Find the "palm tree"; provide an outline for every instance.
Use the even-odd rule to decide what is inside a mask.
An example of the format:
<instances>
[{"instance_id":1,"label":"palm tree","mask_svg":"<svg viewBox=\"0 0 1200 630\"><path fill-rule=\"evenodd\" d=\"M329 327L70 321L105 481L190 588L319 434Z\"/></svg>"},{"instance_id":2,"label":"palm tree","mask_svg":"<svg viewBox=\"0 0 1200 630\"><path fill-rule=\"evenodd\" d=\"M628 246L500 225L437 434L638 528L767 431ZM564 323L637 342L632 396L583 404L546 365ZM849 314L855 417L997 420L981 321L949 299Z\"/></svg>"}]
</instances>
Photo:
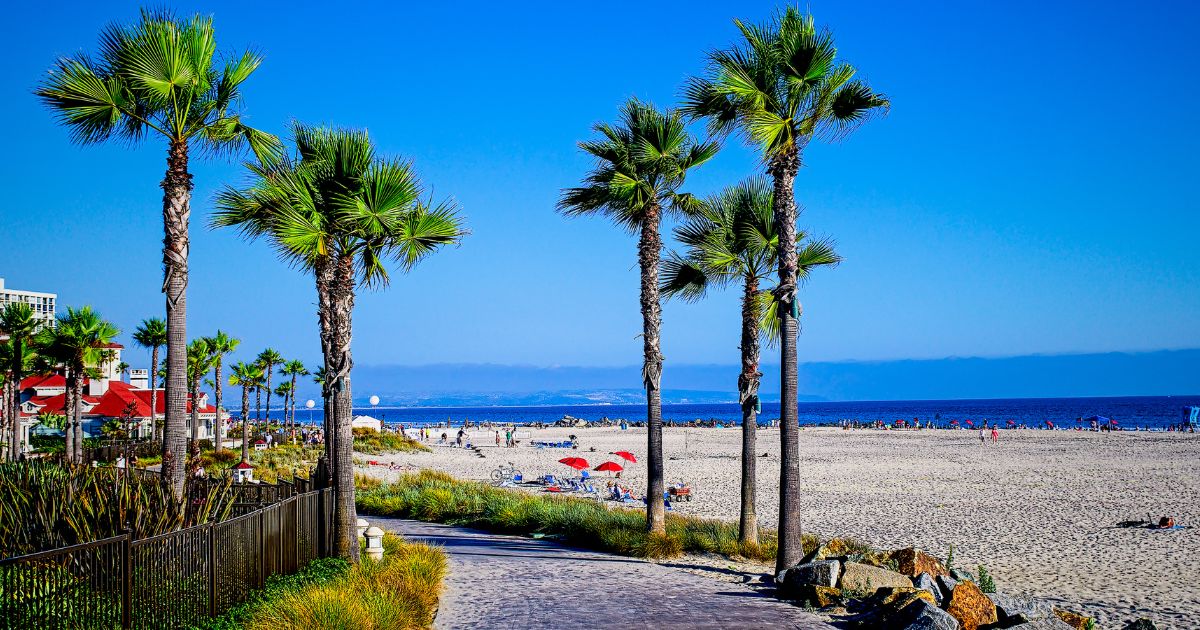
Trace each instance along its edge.
<instances>
[{"instance_id":1,"label":"palm tree","mask_svg":"<svg viewBox=\"0 0 1200 630\"><path fill-rule=\"evenodd\" d=\"M99 364L103 345L110 343L120 331L116 326L105 320L89 306L68 309L67 313L58 317L56 326L43 328L38 334L38 344L49 357L59 361L65 366L67 373L67 389L69 393L70 417L67 430L67 448L66 453L68 461L79 463L83 462L82 389L84 378L88 373L88 366Z\"/></svg>"},{"instance_id":2,"label":"palm tree","mask_svg":"<svg viewBox=\"0 0 1200 630\"><path fill-rule=\"evenodd\" d=\"M223 443L225 435L225 427L222 415L222 365L224 356L235 351L240 344L240 340L232 337L219 329L214 336L204 338L212 355L214 401L216 410L215 429L215 450L219 452L223 449Z\"/></svg>"},{"instance_id":3,"label":"palm tree","mask_svg":"<svg viewBox=\"0 0 1200 630\"><path fill-rule=\"evenodd\" d=\"M706 199L697 215L675 230L676 237L687 249L686 257L675 255L664 261L662 287L663 294L693 300L701 299L710 287L742 283L741 371L737 381L743 426L741 507L739 540L746 544L757 544L756 485L756 437L759 381L760 337L764 328L777 335L773 292L761 287L777 264L779 239L774 227L771 185L764 178L755 178ZM798 272L802 282L815 267L838 264L841 260L828 241L810 241L799 231Z\"/></svg>"},{"instance_id":4,"label":"palm tree","mask_svg":"<svg viewBox=\"0 0 1200 630\"><path fill-rule=\"evenodd\" d=\"M162 182L164 233L163 260L168 334L166 394L167 398L162 473L179 501L183 498L186 397L186 293L188 270L190 199L193 186L189 165L190 149L198 148L216 153L231 153L248 146L260 159L269 160L281 147L277 138L244 124L240 110L241 87L262 62L259 56L247 51L218 63L212 18L199 15L183 20L166 11L143 11L137 24L107 26L100 35L100 52L95 58L84 54L59 59L35 93L69 130L72 140L83 145L116 139L133 144L150 135L165 139L168 146L166 174Z\"/></svg>"},{"instance_id":5,"label":"palm tree","mask_svg":"<svg viewBox=\"0 0 1200 630\"><path fill-rule=\"evenodd\" d=\"M275 366L284 362L282 355L277 351L271 348L265 348L258 356L256 360L263 368L265 379L266 403L266 419L269 424L270 421L270 401L272 392L271 385Z\"/></svg>"},{"instance_id":6,"label":"palm tree","mask_svg":"<svg viewBox=\"0 0 1200 630\"><path fill-rule=\"evenodd\" d=\"M13 458L19 457L20 425L20 381L24 376L18 377L17 373L22 375L46 373L50 370L50 365L43 365L47 359L39 354L36 339L27 338L25 343L0 343L0 393L0 410L0 427L10 426L8 449L1 449L0 459L7 459L11 456L12 444L18 444L17 454ZM4 439L4 435L0 435L0 440Z\"/></svg>"},{"instance_id":7,"label":"palm tree","mask_svg":"<svg viewBox=\"0 0 1200 630\"><path fill-rule=\"evenodd\" d=\"M262 377L261 368L253 363L239 362L231 366L231 373L228 382L231 386L240 386L242 390L241 407L242 437L242 461L249 463L249 392L252 388L256 388Z\"/></svg>"},{"instance_id":8,"label":"palm tree","mask_svg":"<svg viewBox=\"0 0 1200 630\"><path fill-rule=\"evenodd\" d=\"M704 77L690 79L685 91L685 109L690 115L707 119L710 131L719 134L737 133L759 150L773 183L774 222L780 238L779 281L776 290L781 338L781 466L778 571L794 565L803 555L800 520L796 337L798 329L796 230L797 207L794 195L794 180L800 167L802 151L814 136L838 140L875 115L885 112L891 103L886 96L872 91L865 82L855 79L855 67L839 61L831 32L816 28L812 17L789 7L768 23L753 26L735 20L744 41L739 45L709 53L709 69Z\"/></svg>"},{"instance_id":9,"label":"palm tree","mask_svg":"<svg viewBox=\"0 0 1200 630\"><path fill-rule=\"evenodd\" d=\"M11 397L7 406L10 417L8 421L11 427L7 457L14 461L20 456L21 446L20 413L20 384L25 375L27 367L32 358L33 338L39 327L38 320L34 318L32 307L25 302L11 302L0 313L0 328L9 338L7 344L9 350L6 364L2 367L8 373L11 385Z\"/></svg>"},{"instance_id":10,"label":"palm tree","mask_svg":"<svg viewBox=\"0 0 1200 630\"><path fill-rule=\"evenodd\" d=\"M288 157L275 164L249 165L254 180L246 189L227 188L219 195L214 225L237 227L247 238L267 237L284 259L313 274L317 290L319 326L326 378L323 389L327 422L326 454L337 486L336 547L340 556L358 560L352 452L350 372L352 368L351 344L353 302L358 288L384 287L389 283L387 260L396 260L405 272L440 247L457 242L466 234L453 202L435 204L421 200L422 188L410 164L399 160L376 158L374 146L364 131L309 127L298 123L293 127L298 157Z\"/></svg>"},{"instance_id":11,"label":"palm tree","mask_svg":"<svg viewBox=\"0 0 1200 630\"><path fill-rule=\"evenodd\" d=\"M187 381L191 412L190 419L189 452L194 454L198 452L197 447L200 402L199 389L204 376L213 365L213 355L212 350L205 338L198 338L189 343L187 350L188 371L187 376Z\"/></svg>"},{"instance_id":12,"label":"palm tree","mask_svg":"<svg viewBox=\"0 0 1200 630\"><path fill-rule=\"evenodd\" d=\"M285 433L288 429L288 405L293 391L291 382L285 381L276 386L274 393L284 398L284 418L281 426Z\"/></svg>"},{"instance_id":13,"label":"palm tree","mask_svg":"<svg viewBox=\"0 0 1200 630\"><path fill-rule=\"evenodd\" d=\"M139 346L151 350L152 362L150 373L151 401L150 400L152 436L157 440L162 439L161 430L157 421L157 387L159 368L159 349L167 343L167 333L166 322L159 318L149 318L142 321L134 333L133 339Z\"/></svg>"},{"instance_id":14,"label":"palm tree","mask_svg":"<svg viewBox=\"0 0 1200 630\"><path fill-rule=\"evenodd\" d=\"M649 104L632 99L622 107L619 124L598 123L594 127L603 139L579 143L581 148L596 159L597 167L585 178L583 186L564 190L558 203L559 210L568 216L595 214L606 216L628 231L639 234L638 255L641 277L640 303L643 322L644 363L643 380L647 395L648 441L648 500L647 521L649 532L665 533L664 484L662 452L661 375L663 358L660 351L661 308L658 281L661 241L660 226L664 212L683 210L693 201L690 196L679 192L688 171L710 159L719 150L716 144L696 141L687 131L681 115L674 111L661 112Z\"/></svg>"},{"instance_id":15,"label":"palm tree","mask_svg":"<svg viewBox=\"0 0 1200 630\"><path fill-rule=\"evenodd\" d=\"M290 389L291 393L290 426L293 433L293 442L294 444L295 418L295 408L296 400L295 395L297 391L297 378L300 376L309 375L308 371L302 362L298 360L292 360L284 363L281 369L281 373L291 377L291 385Z\"/></svg>"}]
</instances>

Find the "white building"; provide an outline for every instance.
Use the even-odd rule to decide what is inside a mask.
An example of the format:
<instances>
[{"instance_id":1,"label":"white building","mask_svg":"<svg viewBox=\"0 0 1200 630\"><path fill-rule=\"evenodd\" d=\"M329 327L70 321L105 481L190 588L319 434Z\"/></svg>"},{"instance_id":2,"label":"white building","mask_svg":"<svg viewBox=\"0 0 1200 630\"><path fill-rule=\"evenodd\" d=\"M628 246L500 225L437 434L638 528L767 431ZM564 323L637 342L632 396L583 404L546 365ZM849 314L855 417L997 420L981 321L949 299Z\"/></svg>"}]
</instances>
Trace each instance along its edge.
<instances>
[{"instance_id":1,"label":"white building","mask_svg":"<svg viewBox=\"0 0 1200 630\"><path fill-rule=\"evenodd\" d=\"M56 314L56 303L57 295L53 293L48 293L10 289L5 287L4 279L0 277L0 310L11 303L24 302L30 305L35 319L52 324Z\"/></svg>"}]
</instances>

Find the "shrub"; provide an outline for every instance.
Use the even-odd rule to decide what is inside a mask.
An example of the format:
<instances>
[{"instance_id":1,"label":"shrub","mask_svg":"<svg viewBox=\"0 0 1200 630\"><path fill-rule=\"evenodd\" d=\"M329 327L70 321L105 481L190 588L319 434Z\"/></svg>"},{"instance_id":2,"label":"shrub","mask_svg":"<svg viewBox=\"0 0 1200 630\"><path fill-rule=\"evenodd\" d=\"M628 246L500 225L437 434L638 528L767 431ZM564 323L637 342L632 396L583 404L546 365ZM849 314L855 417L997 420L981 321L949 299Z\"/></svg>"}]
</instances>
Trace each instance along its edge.
<instances>
[{"instance_id":1,"label":"shrub","mask_svg":"<svg viewBox=\"0 0 1200 630\"><path fill-rule=\"evenodd\" d=\"M744 545L739 542L737 525L723 521L668 514L665 535L651 536L647 533L645 511L624 508L609 508L596 501L574 497L534 495L475 482L461 481L441 472L422 471L418 473L403 475L395 482L364 489L358 493L357 503L360 513L402 517L458 524L510 534L538 533L557 537L571 544L629 556L664 558L677 556L683 553L715 553L731 557L737 556L769 562L776 557L778 543L775 532L761 531L758 545ZM810 536L804 540L806 547L816 547L816 539Z\"/></svg>"},{"instance_id":2,"label":"shrub","mask_svg":"<svg viewBox=\"0 0 1200 630\"><path fill-rule=\"evenodd\" d=\"M369 454L377 454L401 452L421 452L429 450L426 446L400 433L392 432L379 432L369 428L361 427L353 429L353 449L358 452Z\"/></svg>"},{"instance_id":3,"label":"shrub","mask_svg":"<svg viewBox=\"0 0 1200 630\"><path fill-rule=\"evenodd\" d=\"M978 567L978 585L981 591L985 593L996 593L996 588L993 578L987 570L984 565L980 564Z\"/></svg>"}]
</instances>

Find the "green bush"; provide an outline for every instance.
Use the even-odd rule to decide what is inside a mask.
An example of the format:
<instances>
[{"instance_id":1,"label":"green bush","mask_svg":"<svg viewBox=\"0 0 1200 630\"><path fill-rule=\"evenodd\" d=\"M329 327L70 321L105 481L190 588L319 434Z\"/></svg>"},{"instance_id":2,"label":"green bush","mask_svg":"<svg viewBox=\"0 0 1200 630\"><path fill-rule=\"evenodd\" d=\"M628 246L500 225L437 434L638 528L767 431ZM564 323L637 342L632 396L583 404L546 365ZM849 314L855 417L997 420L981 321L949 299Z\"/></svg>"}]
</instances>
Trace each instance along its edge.
<instances>
[{"instance_id":1,"label":"green bush","mask_svg":"<svg viewBox=\"0 0 1200 630\"><path fill-rule=\"evenodd\" d=\"M419 442L399 433L389 432L379 432L369 428L353 428L353 451L369 454L379 454L401 452L419 452L428 451L428 448Z\"/></svg>"},{"instance_id":2,"label":"green bush","mask_svg":"<svg viewBox=\"0 0 1200 630\"><path fill-rule=\"evenodd\" d=\"M996 587L993 578L987 570L984 565L980 564L978 567L978 585L981 591L985 593L996 593Z\"/></svg>"},{"instance_id":3,"label":"green bush","mask_svg":"<svg viewBox=\"0 0 1200 630\"><path fill-rule=\"evenodd\" d=\"M260 609L287 594L299 591L310 585L327 583L346 573L351 567L350 563L340 558L319 558L312 561L298 572L290 575L274 575L268 578L264 588L251 591L246 601L233 607L220 616L211 619L198 627L203 630L238 630Z\"/></svg>"}]
</instances>

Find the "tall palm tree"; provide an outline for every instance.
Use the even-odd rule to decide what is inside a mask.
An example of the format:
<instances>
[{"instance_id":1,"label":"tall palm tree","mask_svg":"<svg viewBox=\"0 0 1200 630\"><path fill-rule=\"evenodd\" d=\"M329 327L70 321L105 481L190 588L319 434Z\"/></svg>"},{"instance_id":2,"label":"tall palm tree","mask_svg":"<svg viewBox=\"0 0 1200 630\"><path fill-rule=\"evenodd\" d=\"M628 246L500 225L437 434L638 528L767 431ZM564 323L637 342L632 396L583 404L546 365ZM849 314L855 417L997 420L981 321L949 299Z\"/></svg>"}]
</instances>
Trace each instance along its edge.
<instances>
[{"instance_id":1,"label":"tall palm tree","mask_svg":"<svg viewBox=\"0 0 1200 630\"><path fill-rule=\"evenodd\" d=\"M815 136L838 140L875 115L884 113L891 104L886 96L873 91L865 82L855 79L856 68L838 60L833 37L829 30L815 28L813 17L789 7L765 24L753 25L734 20L744 40L738 45L710 53L707 75L690 80L685 91L685 109L690 115L707 119L710 131L719 134L735 133L760 150L767 172L773 179L774 222L781 242L776 291L781 334L781 466L778 571L793 565L803 556L800 521L796 338L798 329L796 230L797 207L794 194L794 180L802 162L802 151Z\"/></svg>"},{"instance_id":2,"label":"tall palm tree","mask_svg":"<svg viewBox=\"0 0 1200 630\"><path fill-rule=\"evenodd\" d=\"M271 348L265 348L258 356L256 360L263 368L265 379L266 405L266 411L265 416L268 423L270 422L271 397L272 393L271 384L275 366L284 362L282 355L277 351Z\"/></svg>"},{"instance_id":3,"label":"tall palm tree","mask_svg":"<svg viewBox=\"0 0 1200 630\"><path fill-rule=\"evenodd\" d=\"M224 356L235 351L240 344L240 340L232 337L219 329L213 336L204 338L212 355L214 401L216 410L215 425L215 450L220 452L223 448L223 443L225 436L225 427L222 415L222 367Z\"/></svg>"},{"instance_id":4,"label":"tall palm tree","mask_svg":"<svg viewBox=\"0 0 1200 630\"><path fill-rule=\"evenodd\" d=\"M82 402L82 387L90 365L99 365L103 345L111 342L120 332L116 326L104 319L88 305L77 309L69 307L67 313L59 316L55 327L43 327L38 336L38 343L51 358L61 361L67 371L67 388L70 394L70 417L67 431L68 441L67 460L82 464L83 458Z\"/></svg>"},{"instance_id":5,"label":"tall palm tree","mask_svg":"<svg viewBox=\"0 0 1200 630\"><path fill-rule=\"evenodd\" d=\"M285 433L288 431L288 405L290 401L292 392L293 392L291 381L284 381L277 386L274 393L278 396L284 397L284 418L282 422L282 428Z\"/></svg>"},{"instance_id":6,"label":"tall palm tree","mask_svg":"<svg viewBox=\"0 0 1200 630\"><path fill-rule=\"evenodd\" d=\"M197 446L200 402L199 389L204 376L213 365L213 353L205 338L199 338L194 340L187 346L187 364L188 368L187 381L191 412L190 417L189 452L197 453Z\"/></svg>"},{"instance_id":7,"label":"tall palm tree","mask_svg":"<svg viewBox=\"0 0 1200 630\"><path fill-rule=\"evenodd\" d=\"M134 332L133 339L139 346L151 350L152 365L150 371L151 405L151 424L153 438L157 440L162 439L161 429L157 420L157 408L159 361L159 349L167 344L167 331L166 322L159 318L149 318L144 320Z\"/></svg>"},{"instance_id":8,"label":"tall palm tree","mask_svg":"<svg viewBox=\"0 0 1200 630\"><path fill-rule=\"evenodd\" d=\"M20 456L21 444L20 415L20 382L24 378L27 366L32 357L33 338L39 327L38 320L34 318L32 307L25 302L11 302L0 311L0 330L9 337L7 344L10 348L7 364L2 367L8 372L11 382L11 397L7 406L10 417L8 421L11 425L7 457L14 461Z\"/></svg>"},{"instance_id":9,"label":"tall palm tree","mask_svg":"<svg viewBox=\"0 0 1200 630\"><path fill-rule=\"evenodd\" d=\"M177 501L183 499L186 397L186 294L188 271L190 199L193 186L188 157L194 147L217 153L236 152L247 146L261 159L269 160L281 147L276 137L246 125L240 111L242 85L261 64L261 57L250 52L229 56L220 64L211 17L197 15L183 20L166 11L143 11L137 24L108 26L101 32L99 53L94 57L83 54L59 59L35 93L69 130L72 140L85 145L116 139L132 144L150 135L164 139L168 147L162 209L165 235L163 253L167 330L166 424L163 445L162 479L171 484Z\"/></svg>"},{"instance_id":10,"label":"tall palm tree","mask_svg":"<svg viewBox=\"0 0 1200 630\"><path fill-rule=\"evenodd\" d=\"M293 433L293 441L294 443L295 417L295 408L296 400L295 395L297 391L297 380L299 376L304 376L309 374L308 370L300 360L292 360L284 363L281 369L282 374L291 377L291 390L292 394L291 398L290 421L290 426Z\"/></svg>"},{"instance_id":11,"label":"tall palm tree","mask_svg":"<svg viewBox=\"0 0 1200 630\"><path fill-rule=\"evenodd\" d=\"M675 230L676 237L687 248L685 257L674 255L664 261L661 287L664 294L694 301L702 298L710 287L722 287L741 282L741 370L737 382L742 415L742 477L739 540L747 544L757 544L756 483L756 437L759 381L760 339L763 327L777 335L774 294L761 286L770 276L777 264L779 238L774 228L771 184L763 178L754 178L706 199L697 214ZM839 264L840 259L828 241L808 241L802 231L798 233L798 278L802 283L815 267Z\"/></svg>"},{"instance_id":12,"label":"tall palm tree","mask_svg":"<svg viewBox=\"0 0 1200 630\"><path fill-rule=\"evenodd\" d=\"M453 202L435 204L421 200L423 189L409 162L378 157L365 131L310 127L298 123L294 128L297 156L284 158L277 163L249 165L254 179L245 189L227 188L219 195L214 225L236 227L248 238L266 237L285 260L313 274L317 290L319 331L325 367L326 453L337 489L336 546L339 555L357 560L359 551L355 523L351 422L352 314L357 289L386 286L389 281L387 262L394 259L405 271L445 245L459 242L466 232Z\"/></svg>"},{"instance_id":13,"label":"tall palm tree","mask_svg":"<svg viewBox=\"0 0 1200 630\"><path fill-rule=\"evenodd\" d=\"M27 339L25 343L0 343L0 390L3 394L0 398L0 427L12 427L8 432L9 448L3 450L0 459L19 458L19 448L16 455L11 455L12 443L18 443L21 436L20 427L20 379L17 375L37 374L49 372L51 366L45 365L46 357L39 353L36 339Z\"/></svg>"},{"instance_id":14,"label":"tall palm tree","mask_svg":"<svg viewBox=\"0 0 1200 630\"><path fill-rule=\"evenodd\" d=\"M658 274L662 244L660 226L664 213L684 209L692 200L690 196L678 192L689 170L709 160L719 149L715 143L699 142L688 133L681 115L674 111L659 111L649 104L632 99L623 106L618 124L597 123L594 128L603 138L580 143L580 147L595 158L596 166L585 179L583 186L564 190L558 203L559 210L567 216L597 214L608 217L624 229L639 235L638 257L641 274L640 304L643 321L643 381L647 395L648 455L647 525L650 532L665 533L664 484L662 451L661 376L663 358L660 351L661 306L659 297Z\"/></svg>"},{"instance_id":15,"label":"tall palm tree","mask_svg":"<svg viewBox=\"0 0 1200 630\"><path fill-rule=\"evenodd\" d=\"M261 368L253 363L239 362L231 366L231 373L228 382L231 386L240 386L242 390L241 405L242 439L242 461L249 463L249 393L251 389L256 388L262 377Z\"/></svg>"}]
</instances>

